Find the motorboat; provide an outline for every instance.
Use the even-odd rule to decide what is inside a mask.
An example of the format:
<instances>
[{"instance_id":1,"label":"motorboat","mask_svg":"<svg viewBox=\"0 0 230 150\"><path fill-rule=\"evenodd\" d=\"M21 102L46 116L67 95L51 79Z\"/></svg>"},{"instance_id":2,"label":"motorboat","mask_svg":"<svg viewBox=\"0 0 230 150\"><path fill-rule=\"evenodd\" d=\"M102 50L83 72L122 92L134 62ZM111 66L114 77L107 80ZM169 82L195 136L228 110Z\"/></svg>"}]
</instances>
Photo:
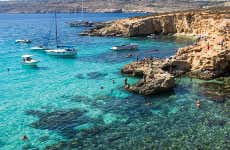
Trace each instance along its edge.
<instances>
[{"instance_id":1,"label":"motorboat","mask_svg":"<svg viewBox=\"0 0 230 150\"><path fill-rule=\"evenodd\" d=\"M77 49L73 48L59 48L55 49L45 50L46 53L50 55L57 56L73 56L77 55Z\"/></svg>"},{"instance_id":2,"label":"motorboat","mask_svg":"<svg viewBox=\"0 0 230 150\"><path fill-rule=\"evenodd\" d=\"M41 46L33 46L35 47L31 47L30 50L43 51L46 49L45 47Z\"/></svg>"},{"instance_id":3,"label":"motorboat","mask_svg":"<svg viewBox=\"0 0 230 150\"><path fill-rule=\"evenodd\" d=\"M22 55L22 63L23 65L32 66L36 66L39 62L39 61L32 58L32 55Z\"/></svg>"},{"instance_id":4,"label":"motorboat","mask_svg":"<svg viewBox=\"0 0 230 150\"><path fill-rule=\"evenodd\" d=\"M132 44L127 44L119 46L114 46L110 49L115 50L134 50L138 48L138 44L136 44L130 43Z\"/></svg>"},{"instance_id":5,"label":"motorboat","mask_svg":"<svg viewBox=\"0 0 230 150\"><path fill-rule=\"evenodd\" d=\"M17 43L28 43L26 44L33 42L31 40L25 39L21 39L14 41Z\"/></svg>"}]
</instances>

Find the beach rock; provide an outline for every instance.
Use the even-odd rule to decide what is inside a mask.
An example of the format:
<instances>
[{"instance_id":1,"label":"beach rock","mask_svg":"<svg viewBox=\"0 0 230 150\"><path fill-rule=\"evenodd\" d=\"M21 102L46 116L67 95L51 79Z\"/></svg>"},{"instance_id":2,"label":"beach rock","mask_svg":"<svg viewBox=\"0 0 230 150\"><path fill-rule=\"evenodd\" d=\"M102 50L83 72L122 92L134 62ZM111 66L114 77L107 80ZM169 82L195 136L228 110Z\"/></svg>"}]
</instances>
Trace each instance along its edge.
<instances>
[{"instance_id":1,"label":"beach rock","mask_svg":"<svg viewBox=\"0 0 230 150\"><path fill-rule=\"evenodd\" d=\"M150 60L139 61L141 62L135 62L127 65L122 68L121 72L125 74L132 75L130 76L142 77L142 79L134 85L130 85L126 82L124 88L129 91L144 95L151 95L161 93L163 92L172 90L174 87L174 76L165 71L162 70L163 62L163 60L152 60L148 59Z\"/></svg>"}]
</instances>

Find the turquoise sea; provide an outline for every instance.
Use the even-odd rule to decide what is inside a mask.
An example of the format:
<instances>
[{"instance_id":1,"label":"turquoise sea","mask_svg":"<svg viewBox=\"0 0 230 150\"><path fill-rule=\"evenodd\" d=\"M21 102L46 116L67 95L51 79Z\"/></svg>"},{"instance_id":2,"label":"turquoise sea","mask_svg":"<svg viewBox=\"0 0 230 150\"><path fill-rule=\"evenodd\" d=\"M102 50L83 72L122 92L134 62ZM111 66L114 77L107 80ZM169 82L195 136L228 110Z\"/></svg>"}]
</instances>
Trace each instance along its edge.
<instances>
[{"instance_id":1,"label":"turquoise sea","mask_svg":"<svg viewBox=\"0 0 230 150\"><path fill-rule=\"evenodd\" d=\"M145 97L126 92L122 87L125 77L119 72L122 66L135 60L135 57L125 58L130 53L144 57L152 56L164 58L174 54L177 49L191 43L191 39L183 38L162 37L158 39L138 38L92 37L77 35L87 28L70 28L65 22L77 20L80 14L58 14L59 39L63 45L71 45L79 49L77 58L60 58L49 56L43 52L31 51L29 47L40 45L46 41L49 31L53 25L53 14L0 14L0 140L0 150L28 150L57 149L98 150L119 149L123 150L150 149L206 149L230 149L230 114L229 93L224 93L223 97L216 96L215 92L222 92L222 84L215 81L208 82L184 77L177 80L174 92L149 97ZM107 21L126 17L137 16L146 14L106 13L91 13L84 15L89 21ZM138 43L140 47L137 51L114 52L108 49L112 46L126 43ZM41 61L37 68L29 68L21 65L21 58L22 54L32 54L37 59ZM15 44L15 39L26 39L34 41L30 44ZM202 105L200 110L196 108L196 99L201 99ZM212 101L221 98L226 99L226 102L219 103ZM139 79L127 77L130 83L135 83ZM52 31L50 46L55 46L53 35ZM207 89L215 94L206 94ZM29 140L21 139L25 134ZM151 51L156 49L160 51Z\"/></svg>"}]
</instances>

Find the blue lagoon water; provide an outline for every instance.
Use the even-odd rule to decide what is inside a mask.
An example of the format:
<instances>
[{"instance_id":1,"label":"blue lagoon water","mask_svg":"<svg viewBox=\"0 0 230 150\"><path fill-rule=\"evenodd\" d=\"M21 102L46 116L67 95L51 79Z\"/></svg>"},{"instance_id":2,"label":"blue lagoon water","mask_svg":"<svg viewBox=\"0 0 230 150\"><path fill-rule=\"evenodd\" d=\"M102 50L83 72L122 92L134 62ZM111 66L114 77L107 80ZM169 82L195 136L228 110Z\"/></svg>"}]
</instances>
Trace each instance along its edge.
<instances>
[{"instance_id":1,"label":"blue lagoon water","mask_svg":"<svg viewBox=\"0 0 230 150\"><path fill-rule=\"evenodd\" d=\"M126 92L123 88L123 80L128 77L119 74L122 66L135 60L135 58L126 58L128 53L147 57L152 56L164 58L174 54L177 49L191 43L191 40L180 38L162 38L158 39L138 38L122 38L78 36L78 34L87 28L70 28L65 22L77 20L79 14L58 14L59 41L64 45L71 45L79 49L77 58L62 58L52 57L42 52L31 51L29 47L40 45L47 42L46 38L50 37L50 47L55 46L53 30L48 37L49 30L53 28L53 14L0 14L0 114L0 149L4 150L37 149L150 149L229 149L229 103L216 103L212 101L213 97L207 97L201 93L201 86L204 81L185 78L177 79L177 85L172 93L149 97L145 97ZM86 15L86 19L94 21L105 21L144 14L94 13ZM132 42L140 45L139 51L112 52L109 47ZM41 61L37 68L29 68L21 65L21 58L22 54L32 54L37 59ZM15 39L32 39L32 44L15 44ZM202 109L197 110L195 103L198 98L202 101ZM138 79L129 77L129 83L136 83ZM28 140L20 140L23 135L27 136ZM153 52L154 48L160 52Z\"/></svg>"}]
</instances>

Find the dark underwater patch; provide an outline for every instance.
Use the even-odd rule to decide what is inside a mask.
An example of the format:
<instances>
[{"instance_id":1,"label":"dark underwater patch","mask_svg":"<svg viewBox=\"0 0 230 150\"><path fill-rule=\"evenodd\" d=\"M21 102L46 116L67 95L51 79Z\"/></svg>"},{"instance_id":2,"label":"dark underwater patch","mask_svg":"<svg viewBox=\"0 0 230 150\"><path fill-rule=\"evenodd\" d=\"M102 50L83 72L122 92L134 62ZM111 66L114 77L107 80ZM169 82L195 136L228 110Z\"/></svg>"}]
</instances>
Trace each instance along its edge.
<instances>
[{"instance_id":1,"label":"dark underwater patch","mask_svg":"<svg viewBox=\"0 0 230 150\"><path fill-rule=\"evenodd\" d=\"M105 73L95 72L89 72L88 74L87 72L87 77L90 79L98 79L96 80L102 79L109 74Z\"/></svg>"},{"instance_id":2,"label":"dark underwater patch","mask_svg":"<svg viewBox=\"0 0 230 150\"><path fill-rule=\"evenodd\" d=\"M30 110L26 111L26 114L29 115L36 116L39 118L38 121L35 122L29 125L32 127L38 129L46 129L55 131L59 132L64 136L68 138L72 138L73 137L77 134L74 128L75 127L84 123L89 122L90 119L88 117L84 116L84 111L77 109L72 109L68 110L60 110L52 112L43 112L34 110Z\"/></svg>"},{"instance_id":3,"label":"dark underwater patch","mask_svg":"<svg viewBox=\"0 0 230 150\"><path fill-rule=\"evenodd\" d=\"M85 79L85 76L84 75L80 73L80 74L75 75L76 78L81 79Z\"/></svg>"},{"instance_id":4,"label":"dark underwater patch","mask_svg":"<svg viewBox=\"0 0 230 150\"><path fill-rule=\"evenodd\" d=\"M200 86L201 90L199 94L204 96L208 98L208 99L219 103L223 103L224 102L228 99L230 99L230 86L223 83L209 82L203 82L205 83L201 83Z\"/></svg>"}]
</instances>

